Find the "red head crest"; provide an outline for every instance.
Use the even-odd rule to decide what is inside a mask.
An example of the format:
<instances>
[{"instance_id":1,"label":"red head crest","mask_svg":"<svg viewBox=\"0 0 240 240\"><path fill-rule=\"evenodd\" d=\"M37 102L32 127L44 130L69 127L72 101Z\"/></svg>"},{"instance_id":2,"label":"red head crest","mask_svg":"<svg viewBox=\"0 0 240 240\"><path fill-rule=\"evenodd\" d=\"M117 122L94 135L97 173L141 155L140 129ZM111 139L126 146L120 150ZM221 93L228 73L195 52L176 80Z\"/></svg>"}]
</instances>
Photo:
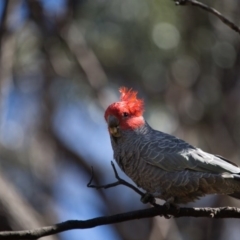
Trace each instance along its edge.
<instances>
[{"instance_id":1,"label":"red head crest","mask_svg":"<svg viewBox=\"0 0 240 240\"><path fill-rule=\"evenodd\" d=\"M121 87L119 90L120 94L121 92L120 101L122 102L126 102L127 106L128 105L130 112L136 116L141 116L143 114L144 108L144 104L143 100L137 98L137 91L133 91L132 89L128 89L125 87Z\"/></svg>"},{"instance_id":2,"label":"red head crest","mask_svg":"<svg viewBox=\"0 0 240 240\"><path fill-rule=\"evenodd\" d=\"M114 116L117 120L118 123L122 130L123 129L134 129L144 124L143 111L144 111L143 104L143 100L137 98L137 92L132 90L133 89L128 89L125 87L121 87L119 90L121 94L119 102L112 103L106 110L105 113L105 119L108 123L109 125L109 116Z\"/></svg>"}]
</instances>

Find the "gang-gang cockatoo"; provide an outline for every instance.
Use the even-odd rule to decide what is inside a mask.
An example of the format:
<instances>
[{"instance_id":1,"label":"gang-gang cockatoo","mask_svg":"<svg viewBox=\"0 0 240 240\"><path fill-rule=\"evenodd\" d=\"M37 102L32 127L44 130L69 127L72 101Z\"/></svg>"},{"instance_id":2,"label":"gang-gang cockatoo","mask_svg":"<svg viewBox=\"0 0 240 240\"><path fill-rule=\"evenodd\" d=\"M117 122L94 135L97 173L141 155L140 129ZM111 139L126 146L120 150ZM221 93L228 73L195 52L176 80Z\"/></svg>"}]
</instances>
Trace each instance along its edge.
<instances>
[{"instance_id":1,"label":"gang-gang cockatoo","mask_svg":"<svg viewBox=\"0 0 240 240\"><path fill-rule=\"evenodd\" d=\"M105 119L107 123L115 159L120 167L137 185L145 190L151 196L165 200L169 204L179 204L191 202L207 194L225 194L233 197L240 198L240 168L223 157L207 153L171 135L155 130L148 125L143 116L144 106L143 100L137 98L137 92L131 90L124 87L120 88L121 97L119 101L111 104L105 111Z\"/></svg>"}]
</instances>

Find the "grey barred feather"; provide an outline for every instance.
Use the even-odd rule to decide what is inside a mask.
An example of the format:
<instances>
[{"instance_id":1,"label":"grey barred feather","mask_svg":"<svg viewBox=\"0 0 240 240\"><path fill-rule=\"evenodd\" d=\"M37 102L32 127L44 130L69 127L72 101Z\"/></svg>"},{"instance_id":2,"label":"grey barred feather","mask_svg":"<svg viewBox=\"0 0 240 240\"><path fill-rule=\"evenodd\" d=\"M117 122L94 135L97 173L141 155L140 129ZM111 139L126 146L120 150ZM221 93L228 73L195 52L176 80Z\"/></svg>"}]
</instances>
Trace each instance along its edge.
<instances>
[{"instance_id":1,"label":"grey barred feather","mask_svg":"<svg viewBox=\"0 0 240 240\"><path fill-rule=\"evenodd\" d=\"M125 130L121 131L121 137L116 138L111 135L111 141L114 152L114 157L121 168L138 186L144 189L155 197L163 199L167 201L173 198L175 203L187 203L195 200L207 194L226 194L234 196L232 197L240 196L240 169L234 164L220 156L210 154L192 146L184 141L175 137L159 131L153 130L145 121L144 125L134 130Z\"/></svg>"}]
</instances>

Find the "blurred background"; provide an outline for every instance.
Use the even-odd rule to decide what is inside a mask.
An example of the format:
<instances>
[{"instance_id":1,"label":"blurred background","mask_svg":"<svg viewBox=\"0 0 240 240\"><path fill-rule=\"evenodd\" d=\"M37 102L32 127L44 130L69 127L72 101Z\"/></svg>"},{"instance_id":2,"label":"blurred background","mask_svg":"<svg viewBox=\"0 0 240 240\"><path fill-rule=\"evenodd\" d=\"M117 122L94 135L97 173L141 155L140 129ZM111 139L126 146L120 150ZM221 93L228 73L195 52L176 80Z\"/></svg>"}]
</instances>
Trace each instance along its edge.
<instances>
[{"instance_id":1,"label":"blurred background","mask_svg":"<svg viewBox=\"0 0 240 240\"><path fill-rule=\"evenodd\" d=\"M145 99L145 117L152 127L179 137L209 152L221 155L240 165L240 50L239 35L205 11L192 6L176 7L171 0L98 0L92 1L78 0L0 0L0 230L30 229L71 219L85 219L125 212L148 207L141 203L137 194L123 186L105 190L90 189L86 187L91 175L91 165L95 170L94 184L105 184L115 181L110 162L113 158L109 137L103 115L107 106L119 97L118 90L120 86L131 87L139 92L139 96ZM50 240L83 240L87 239L100 240L127 240L230 239L239 239L240 230L238 220L229 219L221 220L185 218L167 220L163 218L157 218L140 220L82 230L69 231L61 234L43 238ZM235 0L205 1L236 23L240 25L240 2ZM240 207L240 201L224 196L209 196L187 206L233 206ZM119 169L120 177L130 181Z\"/></svg>"}]
</instances>

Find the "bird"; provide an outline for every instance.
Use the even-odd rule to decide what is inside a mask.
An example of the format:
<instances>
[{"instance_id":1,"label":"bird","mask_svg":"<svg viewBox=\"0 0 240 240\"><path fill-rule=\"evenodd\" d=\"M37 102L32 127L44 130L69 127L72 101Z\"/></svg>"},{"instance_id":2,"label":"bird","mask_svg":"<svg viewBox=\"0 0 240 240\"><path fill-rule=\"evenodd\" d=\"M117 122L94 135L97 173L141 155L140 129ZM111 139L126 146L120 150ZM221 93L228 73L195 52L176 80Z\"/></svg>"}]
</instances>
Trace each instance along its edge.
<instances>
[{"instance_id":1,"label":"bird","mask_svg":"<svg viewBox=\"0 0 240 240\"><path fill-rule=\"evenodd\" d=\"M154 129L148 124L143 115L144 109L144 100L137 98L138 92L124 87L119 88L120 96L120 100L109 105L105 111L104 117L107 125L113 151L113 155L115 160L123 172L134 181L136 185L146 191L146 196L150 196L164 200L166 204L178 205L193 202L206 195L213 194L228 195L235 198L240 199L240 167L221 156L208 153L174 136ZM141 200L147 202L147 198Z\"/></svg>"}]
</instances>

